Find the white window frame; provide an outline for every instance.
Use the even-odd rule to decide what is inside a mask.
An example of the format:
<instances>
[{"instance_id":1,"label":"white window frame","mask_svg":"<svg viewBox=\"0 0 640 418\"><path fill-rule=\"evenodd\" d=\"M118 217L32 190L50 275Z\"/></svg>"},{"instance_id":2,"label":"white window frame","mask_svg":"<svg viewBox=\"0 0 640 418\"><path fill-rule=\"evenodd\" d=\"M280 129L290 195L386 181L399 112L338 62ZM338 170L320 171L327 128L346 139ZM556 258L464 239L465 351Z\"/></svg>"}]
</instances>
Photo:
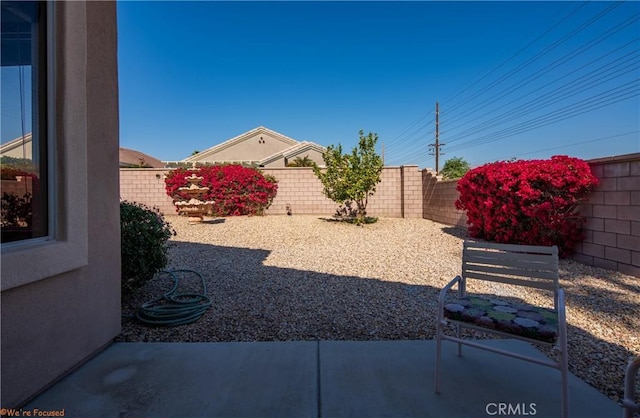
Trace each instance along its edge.
<instances>
[{"instance_id":1,"label":"white window frame","mask_svg":"<svg viewBox=\"0 0 640 418\"><path fill-rule=\"evenodd\" d=\"M53 277L88 265L88 217L87 144L86 67L78 68L78 58L86 54L86 34L79 38L71 25L84 23L67 17L67 9L63 2L48 1L47 6L47 81L48 185L49 229L47 237L36 238L1 244L1 271L0 290L3 291ZM65 63L64 72L58 70L60 63Z\"/></svg>"}]
</instances>

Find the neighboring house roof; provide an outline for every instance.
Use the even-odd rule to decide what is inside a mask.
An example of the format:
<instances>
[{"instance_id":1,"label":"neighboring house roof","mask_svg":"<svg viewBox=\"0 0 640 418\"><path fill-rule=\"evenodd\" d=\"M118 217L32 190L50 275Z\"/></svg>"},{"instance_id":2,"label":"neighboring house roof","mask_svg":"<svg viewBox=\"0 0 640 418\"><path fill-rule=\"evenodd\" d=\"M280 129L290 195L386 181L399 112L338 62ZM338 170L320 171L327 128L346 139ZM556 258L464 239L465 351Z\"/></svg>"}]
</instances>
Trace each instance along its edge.
<instances>
[{"instance_id":1,"label":"neighboring house roof","mask_svg":"<svg viewBox=\"0 0 640 418\"><path fill-rule=\"evenodd\" d=\"M164 168L165 164L161 161L153 157L138 151L124 148L119 148L119 167L134 167L147 166L153 168ZM32 141L32 134L28 133L23 137L19 137L0 146L0 155L8 155L12 154L11 151L16 151L26 146L28 151L26 158L31 158L31 150L30 146Z\"/></svg>"},{"instance_id":2,"label":"neighboring house roof","mask_svg":"<svg viewBox=\"0 0 640 418\"><path fill-rule=\"evenodd\" d=\"M277 160L281 158L291 159L302 154L302 153L307 152L310 150L315 150L321 154L325 152L326 148L315 143L308 141L304 141L295 145L280 152L271 155L265 158L260 161L260 165L265 165Z\"/></svg>"},{"instance_id":3,"label":"neighboring house roof","mask_svg":"<svg viewBox=\"0 0 640 418\"><path fill-rule=\"evenodd\" d=\"M283 143L284 148L270 155L259 158L249 158L239 154L233 161L252 161L260 165L265 165L283 158L289 159L296 156L306 151L315 150L321 154L325 152L325 147L309 141L301 142L262 126L256 128L230 139L210 148L181 160L181 162L189 162L206 161L208 157L213 156L223 150L239 145L245 141L254 139L259 135L267 135ZM214 156L210 161L216 160Z\"/></svg>"},{"instance_id":4,"label":"neighboring house roof","mask_svg":"<svg viewBox=\"0 0 640 418\"><path fill-rule=\"evenodd\" d=\"M146 166L152 168L162 168L166 165L161 161L155 158L141 152L134 150L123 148L119 148L119 166L124 168L131 167L135 167Z\"/></svg>"},{"instance_id":5,"label":"neighboring house roof","mask_svg":"<svg viewBox=\"0 0 640 418\"><path fill-rule=\"evenodd\" d=\"M297 145L290 148L286 150L282 153L285 158L290 159L310 150L314 150L320 153L324 153L326 150L326 148L317 144L313 142L307 141L303 141Z\"/></svg>"},{"instance_id":6,"label":"neighboring house roof","mask_svg":"<svg viewBox=\"0 0 640 418\"><path fill-rule=\"evenodd\" d=\"M260 126L244 133L203 151L199 153L190 156L180 161L186 162L197 161L210 155L238 144L259 134L267 134L287 144L294 145L298 144L298 141L262 126Z\"/></svg>"},{"instance_id":7,"label":"neighboring house roof","mask_svg":"<svg viewBox=\"0 0 640 418\"><path fill-rule=\"evenodd\" d=\"M32 133L28 133L24 135L7 142L7 143L0 145L0 154L1 156L14 154L12 151L16 151L15 152L15 155L19 155L23 150L26 151L26 155L23 156L28 159L32 158L31 151Z\"/></svg>"}]
</instances>

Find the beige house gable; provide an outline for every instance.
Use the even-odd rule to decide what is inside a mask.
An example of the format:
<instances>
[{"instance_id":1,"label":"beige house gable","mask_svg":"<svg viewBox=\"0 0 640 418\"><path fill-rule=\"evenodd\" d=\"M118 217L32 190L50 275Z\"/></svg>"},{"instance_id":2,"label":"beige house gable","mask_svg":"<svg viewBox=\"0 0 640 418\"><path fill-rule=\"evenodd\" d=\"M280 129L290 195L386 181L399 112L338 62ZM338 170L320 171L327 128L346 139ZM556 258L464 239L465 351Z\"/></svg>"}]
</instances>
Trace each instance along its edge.
<instances>
[{"instance_id":1,"label":"beige house gable","mask_svg":"<svg viewBox=\"0 0 640 418\"><path fill-rule=\"evenodd\" d=\"M274 154L264 159L260 162L262 166L271 168L280 167L286 167L288 163L292 163L294 159L307 157L320 166L324 165L323 155L325 148L313 142L303 141L279 153Z\"/></svg>"},{"instance_id":2,"label":"beige house gable","mask_svg":"<svg viewBox=\"0 0 640 418\"><path fill-rule=\"evenodd\" d=\"M260 166L271 167L285 167L288 160L298 157L308 156L318 163L323 163L322 154L325 148L312 142L301 142L261 126L226 141L213 147L181 160L181 162L196 163L228 163L235 162L252 163Z\"/></svg>"},{"instance_id":3,"label":"beige house gable","mask_svg":"<svg viewBox=\"0 0 640 418\"><path fill-rule=\"evenodd\" d=\"M252 162L256 163L266 157L278 152L284 151L294 145L298 144L298 141L264 127L260 126L206 150L186 158L181 162L199 162L203 163L207 162L211 163L224 162Z\"/></svg>"},{"instance_id":4,"label":"beige house gable","mask_svg":"<svg viewBox=\"0 0 640 418\"><path fill-rule=\"evenodd\" d=\"M12 140L0 146L0 156L5 156L15 158L21 158L32 159L32 135L33 134L29 133L25 135Z\"/></svg>"}]
</instances>

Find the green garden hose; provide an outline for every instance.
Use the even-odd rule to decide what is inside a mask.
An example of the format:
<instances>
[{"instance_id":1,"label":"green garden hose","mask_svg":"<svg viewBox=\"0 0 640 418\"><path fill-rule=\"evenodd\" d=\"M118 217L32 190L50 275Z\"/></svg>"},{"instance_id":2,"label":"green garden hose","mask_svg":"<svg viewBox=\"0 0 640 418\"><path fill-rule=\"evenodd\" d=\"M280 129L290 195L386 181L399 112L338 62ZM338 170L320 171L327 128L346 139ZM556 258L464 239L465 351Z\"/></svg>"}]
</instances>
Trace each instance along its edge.
<instances>
[{"instance_id":1,"label":"green garden hose","mask_svg":"<svg viewBox=\"0 0 640 418\"><path fill-rule=\"evenodd\" d=\"M211 301L207 295L206 283L201 274L192 270L173 270L171 271L162 271L161 274L168 274L174 279L174 287L161 297L160 297L145 303L141 306L135 316L139 320L145 324L159 326L175 326L187 324L197 321L211 306ZM191 292L183 293L176 293L179 283L179 279L176 273L188 273L197 275L200 279L202 284L202 293L195 293Z\"/></svg>"}]
</instances>

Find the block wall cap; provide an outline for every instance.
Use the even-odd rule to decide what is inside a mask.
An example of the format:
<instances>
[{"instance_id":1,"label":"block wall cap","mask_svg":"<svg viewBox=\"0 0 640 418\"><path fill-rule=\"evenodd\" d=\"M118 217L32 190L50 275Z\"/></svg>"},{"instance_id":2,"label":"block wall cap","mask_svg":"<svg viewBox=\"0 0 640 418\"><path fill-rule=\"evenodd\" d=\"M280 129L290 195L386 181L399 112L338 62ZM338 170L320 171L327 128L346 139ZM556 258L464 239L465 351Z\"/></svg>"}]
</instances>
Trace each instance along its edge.
<instances>
[{"instance_id":1,"label":"block wall cap","mask_svg":"<svg viewBox=\"0 0 640 418\"><path fill-rule=\"evenodd\" d=\"M610 163L614 162L618 163L619 162L629 162L640 161L640 153L632 153L630 154L626 154L614 156L597 158L585 161L591 165L597 165Z\"/></svg>"}]
</instances>

